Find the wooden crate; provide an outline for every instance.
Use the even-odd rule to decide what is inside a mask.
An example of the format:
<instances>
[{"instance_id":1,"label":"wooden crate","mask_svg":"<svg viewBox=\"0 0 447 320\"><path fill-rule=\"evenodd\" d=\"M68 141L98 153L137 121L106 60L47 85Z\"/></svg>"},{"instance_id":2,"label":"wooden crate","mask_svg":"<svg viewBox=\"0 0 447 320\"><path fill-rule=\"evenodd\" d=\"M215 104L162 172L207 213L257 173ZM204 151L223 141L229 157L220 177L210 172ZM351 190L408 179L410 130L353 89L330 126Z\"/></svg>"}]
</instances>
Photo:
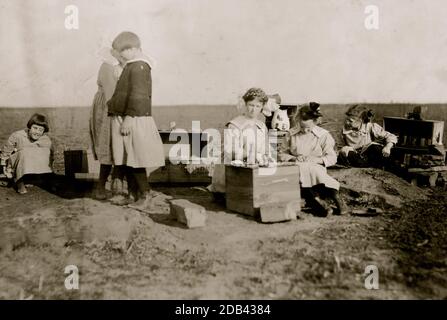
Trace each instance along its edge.
<instances>
[{"instance_id":1,"label":"wooden crate","mask_svg":"<svg viewBox=\"0 0 447 320\"><path fill-rule=\"evenodd\" d=\"M426 120L414 120L397 117L384 117L384 129L398 136L399 140L398 141L397 146L420 148L424 148L430 145L442 145L443 141L444 123L443 121Z\"/></svg>"},{"instance_id":2,"label":"wooden crate","mask_svg":"<svg viewBox=\"0 0 447 320\"><path fill-rule=\"evenodd\" d=\"M208 169L205 167L199 167L191 171L187 171L187 165L181 163L177 164L173 164L166 160L166 165L155 170L151 172L148 179L149 183L174 184L186 184L205 185L209 185L211 182L211 178L209 175Z\"/></svg>"},{"instance_id":3,"label":"wooden crate","mask_svg":"<svg viewBox=\"0 0 447 320\"><path fill-rule=\"evenodd\" d=\"M291 166L277 167L275 173L271 175L264 175L260 174L262 169L258 168L236 167L228 165L225 169L226 179L226 207L230 210L240 213L252 216L258 216L260 205L285 201L300 200L299 174L299 170L298 166Z\"/></svg>"},{"instance_id":4,"label":"wooden crate","mask_svg":"<svg viewBox=\"0 0 447 320\"><path fill-rule=\"evenodd\" d=\"M76 173L82 173L99 175L100 164L99 161L95 160L93 154L91 150L65 150L64 153L64 159L65 175L68 177L74 177Z\"/></svg>"}]
</instances>

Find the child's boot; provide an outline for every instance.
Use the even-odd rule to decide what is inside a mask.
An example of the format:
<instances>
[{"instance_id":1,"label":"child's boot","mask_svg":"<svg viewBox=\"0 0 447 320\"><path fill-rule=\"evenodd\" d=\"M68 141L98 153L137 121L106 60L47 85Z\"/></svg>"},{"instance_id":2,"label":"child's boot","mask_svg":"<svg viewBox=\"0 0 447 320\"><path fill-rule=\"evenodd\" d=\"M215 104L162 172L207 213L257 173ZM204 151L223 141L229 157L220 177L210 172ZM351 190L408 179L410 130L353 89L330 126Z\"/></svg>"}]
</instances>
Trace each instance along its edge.
<instances>
[{"instance_id":1,"label":"child's boot","mask_svg":"<svg viewBox=\"0 0 447 320\"><path fill-rule=\"evenodd\" d=\"M336 206L336 210L334 212L335 215L345 215L348 213L348 209L342 198L340 196L339 191L335 189L331 189L331 197L334 201Z\"/></svg>"}]
</instances>

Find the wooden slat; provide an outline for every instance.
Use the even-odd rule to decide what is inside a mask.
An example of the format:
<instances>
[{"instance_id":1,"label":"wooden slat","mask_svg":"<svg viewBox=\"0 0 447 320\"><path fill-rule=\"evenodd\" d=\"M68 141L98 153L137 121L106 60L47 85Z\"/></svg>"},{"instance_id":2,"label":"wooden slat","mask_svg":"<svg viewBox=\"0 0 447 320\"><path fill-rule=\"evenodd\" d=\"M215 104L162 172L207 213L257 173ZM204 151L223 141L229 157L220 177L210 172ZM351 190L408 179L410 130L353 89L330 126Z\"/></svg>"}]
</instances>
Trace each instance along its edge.
<instances>
[{"instance_id":1,"label":"wooden slat","mask_svg":"<svg viewBox=\"0 0 447 320\"><path fill-rule=\"evenodd\" d=\"M423 172L434 172L447 171L447 166L435 166L437 167L423 168L410 168L409 167L408 172L412 173Z\"/></svg>"}]
</instances>

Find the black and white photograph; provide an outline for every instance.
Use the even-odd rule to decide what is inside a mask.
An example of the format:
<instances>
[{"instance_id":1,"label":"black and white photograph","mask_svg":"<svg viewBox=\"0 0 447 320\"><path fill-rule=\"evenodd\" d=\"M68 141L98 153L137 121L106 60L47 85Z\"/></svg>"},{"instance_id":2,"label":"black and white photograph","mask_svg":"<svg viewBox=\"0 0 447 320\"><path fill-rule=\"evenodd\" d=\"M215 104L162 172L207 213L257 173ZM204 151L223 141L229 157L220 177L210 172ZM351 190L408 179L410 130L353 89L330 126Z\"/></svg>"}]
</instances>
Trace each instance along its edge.
<instances>
[{"instance_id":1,"label":"black and white photograph","mask_svg":"<svg viewBox=\"0 0 447 320\"><path fill-rule=\"evenodd\" d=\"M447 121L447 2L443 0L57 0L0 0L0 265L0 300L176 300L176 306L164 311L173 318L225 316L274 316L271 302L313 300L447 300L447 167L446 163ZM219 307L206 306L203 301L220 301Z\"/></svg>"}]
</instances>

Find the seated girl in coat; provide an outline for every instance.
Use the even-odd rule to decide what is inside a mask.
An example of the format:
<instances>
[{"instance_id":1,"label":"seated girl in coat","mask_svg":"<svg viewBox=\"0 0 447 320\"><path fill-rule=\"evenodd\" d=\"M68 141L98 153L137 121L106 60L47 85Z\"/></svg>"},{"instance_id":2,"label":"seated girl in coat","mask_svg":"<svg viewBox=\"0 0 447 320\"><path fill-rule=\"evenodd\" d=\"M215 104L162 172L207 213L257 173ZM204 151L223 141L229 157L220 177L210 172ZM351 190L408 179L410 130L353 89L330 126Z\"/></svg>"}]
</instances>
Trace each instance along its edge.
<instances>
[{"instance_id":1,"label":"seated girl in coat","mask_svg":"<svg viewBox=\"0 0 447 320\"><path fill-rule=\"evenodd\" d=\"M45 116L35 113L29 120L27 124L27 128L14 132L9 138L2 150L0 158L1 164L4 168L5 173L8 177L13 179L16 185L18 193L23 194L28 193L24 181L24 176L30 174L41 174L52 173L51 165L52 163L52 144L50 139L46 134L49 130L48 122Z\"/></svg>"},{"instance_id":2,"label":"seated girl in coat","mask_svg":"<svg viewBox=\"0 0 447 320\"><path fill-rule=\"evenodd\" d=\"M306 203L320 215L326 215L332 213L341 215L346 213L346 209L342 200L339 196L339 182L327 174L326 168L335 164L337 160L335 149L335 141L329 132L317 125L319 118L322 117L319 104L313 102L303 107L297 113L299 128L295 127L290 130L285 142L280 148L278 156L279 161L294 161L299 165L301 190L303 198L306 199ZM336 209L334 212L318 195L318 191L322 189L329 198L333 199L336 205Z\"/></svg>"}]
</instances>

